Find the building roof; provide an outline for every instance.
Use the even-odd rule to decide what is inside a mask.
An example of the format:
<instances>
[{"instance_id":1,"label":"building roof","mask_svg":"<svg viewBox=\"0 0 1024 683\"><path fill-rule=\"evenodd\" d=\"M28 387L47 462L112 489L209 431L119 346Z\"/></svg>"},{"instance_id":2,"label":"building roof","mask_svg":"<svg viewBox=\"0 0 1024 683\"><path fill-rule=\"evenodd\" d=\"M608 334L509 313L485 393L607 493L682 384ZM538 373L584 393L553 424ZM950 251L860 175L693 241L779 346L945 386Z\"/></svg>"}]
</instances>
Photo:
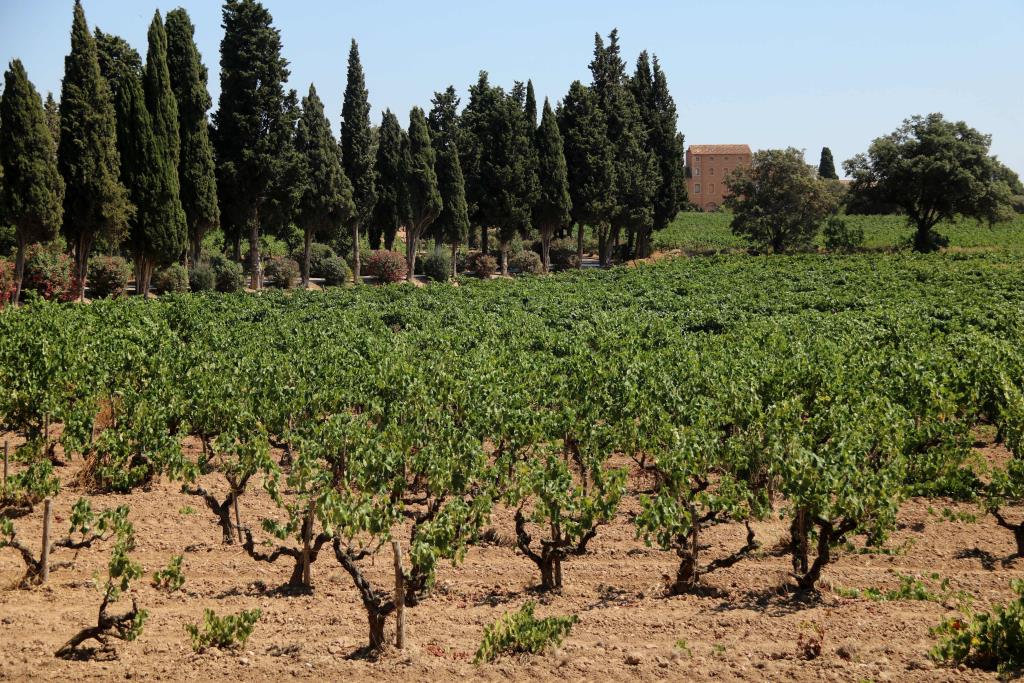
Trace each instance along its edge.
<instances>
[{"instance_id":1,"label":"building roof","mask_svg":"<svg viewBox=\"0 0 1024 683\"><path fill-rule=\"evenodd\" d=\"M751 154L749 146L745 144L713 144L711 145L691 145L689 150L691 154Z\"/></svg>"}]
</instances>

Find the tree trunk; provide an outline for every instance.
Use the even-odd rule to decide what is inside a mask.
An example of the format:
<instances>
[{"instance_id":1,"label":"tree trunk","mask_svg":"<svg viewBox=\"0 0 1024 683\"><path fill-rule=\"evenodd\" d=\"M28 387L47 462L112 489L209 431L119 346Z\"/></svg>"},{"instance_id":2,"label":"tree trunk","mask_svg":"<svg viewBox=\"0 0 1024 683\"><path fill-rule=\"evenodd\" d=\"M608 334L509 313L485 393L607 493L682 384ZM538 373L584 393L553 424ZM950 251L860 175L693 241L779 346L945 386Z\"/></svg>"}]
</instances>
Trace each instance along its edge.
<instances>
[{"instance_id":1,"label":"tree trunk","mask_svg":"<svg viewBox=\"0 0 1024 683\"><path fill-rule=\"evenodd\" d=\"M351 229L353 245L353 262L352 267L354 282L356 284L361 284L361 266L360 255L359 232L359 223L353 220Z\"/></svg>"},{"instance_id":2,"label":"tree trunk","mask_svg":"<svg viewBox=\"0 0 1024 683\"><path fill-rule=\"evenodd\" d=\"M808 570L808 555L807 532L806 511L802 508L797 510L791 525L791 544L792 564L794 573L801 574L806 574Z\"/></svg>"},{"instance_id":3,"label":"tree trunk","mask_svg":"<svg viewBox=\"0 0 1024 683\"><path fill-rule=\"evenodd\" d=\"M310 283L310 262L312 238L312 232L307 229L304 235L304 250L302 266L302 286L304 289L309 287Z\"/></svg>"},{"instance_id":4,"label":"tree trunk","mask_svg":"<svg viewBox=\"0 0 1024 683\"><path fill-rule=\"evenodd\" d=\"M262 286L262 266L260 257L259 230L259 212L258 208L254 210L250 220L250 225L249 244L250 248L249 257L249 264L251 271L251 288L258 291Z\"/></svg>"},{"instance_id":5,"label":"tree trunk","mask_svg":"<svg viewBox=\"0 0 1024 683\"><path fill-rule=\"evenodd\" d=\"M691 514L692 523L690 532L684 546L680 548L679 554L681 559L680 564L675 581L670 590L671 595L679 595L691 592L696 588L699 583L700 572L699 563L699 525L696 521L696 515L694 510Z\"/></svg>"},{"instance_id":6,"label":"tree trunk","mask_svg":"<svg viewBox=\"0 0 1024 683\"><path fill-rule=\"evenodd\" d=\"M407 277L407 281L411 283L415 281L415 272L417 240L412 230L407 230L406 237L406 254L408 268Z\"/></svg>"},{"instance_id":7,"label":"tree trunk","mask_svg":"<svg viewBox=\"0 0 1024 683\"><path fill-rule=\"evenodd\" d=\"M385 644L384 630L386 619L386 615L382 615L374 612L368 609L367 612L369 627L369 644L372 649L379 650Z\"/></svg>"},{"instance_id":8,"label":"tree trunk","mask_svg":"<svg viewBox=\"0 0 1024 683\"><path fill-rule=\"evenodd\" d=\"M12 303L13 307L19 305L21 293L23 288L23 283L25 263L25 240L19 235L14 276L16 289Z\"/></svg>"},{"instance_id":9,"label":"tree trunk","mask_svg":"<svg viewBox=\"0 0 1024 683\"><path fill-rule=\"evenodd\" d=\"M508 267L508 244L505 240L500 243L500 263L501 273L504 277L509 275Z\"/></svg>"},{"instance_id":10,"label":"tree trunk","mask_svg":"<svg viewBox=\"0 0 1024 683\"><path fill-rule=\"evenodd\" d=\"M489 253L488 246L488 227L485 225L481 225L480 230L480 248L481 252L485 255Z\"/></svg>"},{"instance_id":11,"label":"tree trunk","mask_svg":"<svg viewBox=\"0 0 1024 683\"><path fill-rule=\"evenodd\" d=\"M457 254L458 244L452 242L451 247L451 262L452 272L451 274L453 279L457 276L458 272L457 265Z\"/></svg>"},{"instance_id":12,"label":"tree trunk","mask_svg":"<svg viewBox=\"0 0 1024 683\"><path fill-rule=\"evenodd\" d=\"M627 260L633 257L634 253L634 249L637 243L637 232L634 228L629 228L627 235L626 252L625 257Z\"/></svg>"},{"instance_id":13,"label":"tree trunk","mask_svg":"<svg viewBox=\"0 0 1024 683\"><path fill-rule=\"evenodd\" d=\"M552 229L541 229L541 243L542 251L541 256L543 272L547 274L550 270L550 245L553 233Z\"/></svg>"},{"instance_id":14,"label":"tree trunk","mask_svg":"<svg viewBox=\"0 0 1024 683\"><path fill-rule=\"evenodd\" d=\"M578 268L582 268L582 267L584 236L584 226L582 222L578 223L577 246Z\"/></svg>"},{"instance_id":15,"label":"tree trunk","mask_svg":"<svg viewBox=\"0 0 1024 683\"><path fill-rule=\"evenodd\" d=\"M541 586L542 590L552 590L556 588L555 578L554 563L550 558L546 558L547 560L540 565L541 573Z\"/></svg>"},{"instance_id":16,"label":"tree trunk","mask_svg":"<svg viewBox=\"0 0 1024 683\"><path fill-rule=\"evenodd\" d=\"M200 239L195 241L191 244L190 257L190 268L194 269L199 262L200 262L202 246L202 240Z\"/></svg>"},{"instance_id":17,"label":"tree trunk","mask_svg":"<svg viewBox=\"0 0 1024 683\"><path fill-rule=\"evenodd\" d=\"M236 263L241 261L241 235L235 235L232 239L232 258Z\"/></svg>"},{"instance_id":18,"label":"tree trunk","mask_svg":"<svg viewBox=\"0 0 1024 683\"><path fill-rule=\"evenodd\" d=\"M91 249L92 239L92 234L83 233L79 235L75 250L75 272L78 290L77 297L79 301L84 301L85 297L87 270L89 253Z\"/></svg>"}]
</instances>

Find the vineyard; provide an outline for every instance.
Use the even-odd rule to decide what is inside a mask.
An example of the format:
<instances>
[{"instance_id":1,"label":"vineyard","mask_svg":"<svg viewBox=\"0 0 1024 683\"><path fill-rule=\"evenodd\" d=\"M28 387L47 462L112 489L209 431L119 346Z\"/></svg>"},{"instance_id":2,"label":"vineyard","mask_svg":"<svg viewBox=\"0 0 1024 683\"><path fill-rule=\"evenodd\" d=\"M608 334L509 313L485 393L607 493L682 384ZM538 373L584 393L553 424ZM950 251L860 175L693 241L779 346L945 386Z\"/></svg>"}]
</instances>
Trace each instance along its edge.
<instances>
[{"instance_id":1,"label":"vineyard","mask_svg":"<svg viewBox=\"0 0 1024 683\"><path fill-rule=\"evenodd\" d=\"M1023 548L1021 438L1024 428L1024 259L1009 250L984 254L673 258L650 265L451 285L339 288L254 295L169 295L153 301L113 300L78 306L40 302L0 312L0 434L10 445L10 471L4 483L0 577L0 676L175 679L238 676L257 666L261 676L401 676L424 680L587 677L596 679L675 678L690 673L729 679L989 680L1002 657L943 641L974 613L1011 600ZM54 501L49 566L38 557L45 497ZM110 626L89 648L72 636L97 620ZM392 646L399 613L408 630L402 650Z\"/></svg>"}]
</instances>

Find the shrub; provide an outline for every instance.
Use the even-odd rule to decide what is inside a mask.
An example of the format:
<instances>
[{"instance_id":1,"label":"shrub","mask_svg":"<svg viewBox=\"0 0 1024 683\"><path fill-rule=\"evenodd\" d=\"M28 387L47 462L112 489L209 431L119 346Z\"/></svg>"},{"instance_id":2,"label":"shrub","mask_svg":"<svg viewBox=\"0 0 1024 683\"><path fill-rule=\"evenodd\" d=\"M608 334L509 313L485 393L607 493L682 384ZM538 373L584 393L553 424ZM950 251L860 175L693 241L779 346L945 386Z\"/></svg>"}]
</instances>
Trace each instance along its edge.
<instances>
[{"instance_id":1,"label":"shrub","mask_svg":"<svg viewBox=\"0 0 1024 683\"><path fill-rule=\"evenodd\" d=\"M12 300L16 290L16 284L14 274L15 267L13 262L0 258L0 310Z\"/></svg>"},{"instance_id":2,"label":"shrub","mask_svg":"<svg viewBox=\"0 0 1024 683\"><path fill-rule=\"evenodd\" d=\"M430 253L422 262L423 274L431 280L441 282L447 282L451 276L451 259L446 253Z\"/></svg>"},{"instance_id":3,"label":"shrub","mask_svg":"<svg viewBox=\"0 0 1024 683\"><path fill-rule=\"evenodd\" d=\"M476 255L471 264L471 269L476 276L482 279L488 278L494 275L497 271L497 262L495 258L488 254L480 253Z\"/></svg>"},{"instance_id":4,"label":"shrub","mask_svg":"<svg viewBox=\"0 0 1024 683\"><path fill-rule=\"evenodd\" d=\"M1005 605L997 605L992 612L984 612L946 619L937 627L932 630L932 634L942 636L941 642L929 653L933 659L958 664L964 663L974 667L1006 673L1024 668L1024 580L1013 580L1010 585L1018 597Z\"/></svg>"},{"instance_id":5,"label":"shrub","mask_svg":"<svg viewBox=\"0 0 1024 683\"><path fill-rule=\"evenodd\" d=\"M260 609L255 609L241 612L236 615L228 615L220 618L211 609L205 609L202 628L195 624L188 624L184 627L189 634L194 652L200 652L209 647L225 648L232 648L244 645L250 636L261 614Z\"/></svg>"},{"instance_id":6,"label":"shrub","mask_svg":"<svg viewBox=\"0 0 1024 683\"><path fill-rule=\"evenodd\" d=\"M551 241L549 257L553 266L564 268L570 268L579 267L579 262L576 245L575 241L570 239L560 239Z\"/></svg>"},{"instance_id":7,"label":"shrub","mask_svg":"<svg viewBox=\"0 0 1024 683\"><path fill-rule=\"evenodd\" d=\"M315 242L311 244L310 257L310 277L325 277L324 270L326 261L337 257L335 252L329 245ZM301 265L304 257L304 250L301 245L291 253L291 258Z\"/></svg>"},{"instance_id":8,"label":"shrub","mask_svg":"<svg viewBox=\"0 0 1024 683\"><path fill-rule=\"evenodd\" d=\"M826 248L830 251L851 252L863 246L865 236L862 228L856 225L850 225L842 218L838 216L832 216L825 223L823 230Z\"/></svg>"},{"instance_id":9,"label":"shrub","mask_svg":"<svg viewBox=\"0 0 1024 683\"><path fill-rule=\"evenodd\" d=\"M42 245L30 245L26 251L26 260L23 289L35 292L49 300L70 300L75 295L72 271L72 262L68 254L51 252Z\"/></svg>"},{"instance_id":10,"label":"shrub","mask_svg":"<svg viewBox=\"0 0 1024 683\"><path fill-rule=\"evenodd\" d=\"M320 264L321 274L327 286L337 286L344 285L352 279L352 272L346 260L342 257L335 256L326 259Z\"/></svg>"},{"instance_id":11,"label":"shrub","mask_svg":"<svg viewBox=\"0 0 1024 683\"><path fill-rule=\"evenodd\" d=\"M88 284L94 298L117 297L124 295L133 273L132 267L124 258L116 256L101 256L90 259L88 271Z\"/></svg>"},{"instance_id":12,"label":"shrub","mask_svg":"<svg viewBox=\"0 0 1024 683\"><path fill-rule=\"evenodd\" d=\"M186 269L180 264L173 264L159 271L154 278L155 288L159 294L180 293L190 292L190 276Z\"/></svg>"},{"instance_id":13,"label":"shrub","mask_svg":"<svg viewBox=\"0 0 1024 683\"><path fill-rule=\"evenodd\" d=\"M211 266L214 276L215 289L220 292L228 293L240 291L244 288L244 273L241 265L223 256L214 256L211 260Z\"/></svg>"},{"instance_id":14,"label":"shrub","mask_svg":"<svg viewBox=\"0 0 1024 683\"><path fill-rule=\"evenodd\" d=\"M397 252L384 250L372 251L364 266L368 274L377 277L381 282L390 283L400 282L407 277L408 267L405 257Z\"/></svg>"},{"instance_id":15,"label":"shrub","mask_svg":"<svg viewBox=\"0 0 1024 683\"><path fill-rule=\"evenodd\" d=\"M543 270L541 258L535 251L524 251L513 256L510 262L511 269L524 274L541 274Z\"/></svg>"},{"instance_id":16,"label":"shrub","mask_svg":"<svg viewBox=\"0 0 1024 683\"><path fill-rule=\"evenodd\" d=\"M301 275L299 264L292 259L285 257L273 257L268 259L265 265L264 270L265 277L271 281L271 285L277 288L284 289L291 289L299 282Z\"/></svg>"},{"instance_id":17,"label":"shrub","mask_svg":"<svg viewBox=\"0 0 1024 683\"><path fill-rule=\"evenodd\" d=\"M214 271L210 264L205 262L194 265L189 273L189 285L192 292L196 292L213 291L216 286L216 279Z\"/></svg>"},{"instance_id":18,"label":"shrub","mask_svg":"<svg viewBox=\"0 0 1024 683\"><path fill-rule=\"evenodd\" d=\"M556 646L562 642L578 619L576 615L538 619L533 615L535 603L531 601L524 604L518 612L507 612L494 623L485 627L483 640L474 657L474 663L493 661L503 654L514 654L519 653L540 654L550 646Z\"/></svg>"}]
</instances>

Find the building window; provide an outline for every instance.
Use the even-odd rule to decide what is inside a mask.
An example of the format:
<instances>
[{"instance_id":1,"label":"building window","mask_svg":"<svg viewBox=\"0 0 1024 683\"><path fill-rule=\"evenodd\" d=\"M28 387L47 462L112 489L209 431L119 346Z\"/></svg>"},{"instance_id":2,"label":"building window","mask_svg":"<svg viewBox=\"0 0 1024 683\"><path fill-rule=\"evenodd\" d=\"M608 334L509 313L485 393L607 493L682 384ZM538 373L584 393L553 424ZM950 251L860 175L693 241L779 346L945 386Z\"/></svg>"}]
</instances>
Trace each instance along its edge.
<instances>
[{"instance_id":1,"label":"building window","mask_svg":"<svg viewBox=\"0 0 1024 683\"><path fill-rule=\"evenodd\" d=\"M714 194L715 190L715 185L713 184L709 184L708 188L708 192L711 194Z\"/></svg>"},{"instance_id":2,"label":"building window","mask_svg":"<svg viewBox=\"0 0 1024 683\"><path fill-rule=\"evenodd\" d=\"M696 176L700 176L701 175L701 171L700 167L695 167L694 171L694 175Z\"/></svg>"},{"instance_id":3,"label":"building window","mask_svg":"<svg viewBox=\"0 0 1024 683\"><path fill-rule=\"evenodd\" d=\"M698 182L697 184L695 184L694 190L695 194L697 194L701 193L701 186Z\"/></svg>"},{"instance_id":4,"label":"building window","mask_svg":"<svg viewBox=\"0 0 1024 683\"><path fill-rule=\"evenodd\" d=\"M709 169L709 175L715 175L715 171L714 167L713 167Z\"/></svg>"}]
</instances>

